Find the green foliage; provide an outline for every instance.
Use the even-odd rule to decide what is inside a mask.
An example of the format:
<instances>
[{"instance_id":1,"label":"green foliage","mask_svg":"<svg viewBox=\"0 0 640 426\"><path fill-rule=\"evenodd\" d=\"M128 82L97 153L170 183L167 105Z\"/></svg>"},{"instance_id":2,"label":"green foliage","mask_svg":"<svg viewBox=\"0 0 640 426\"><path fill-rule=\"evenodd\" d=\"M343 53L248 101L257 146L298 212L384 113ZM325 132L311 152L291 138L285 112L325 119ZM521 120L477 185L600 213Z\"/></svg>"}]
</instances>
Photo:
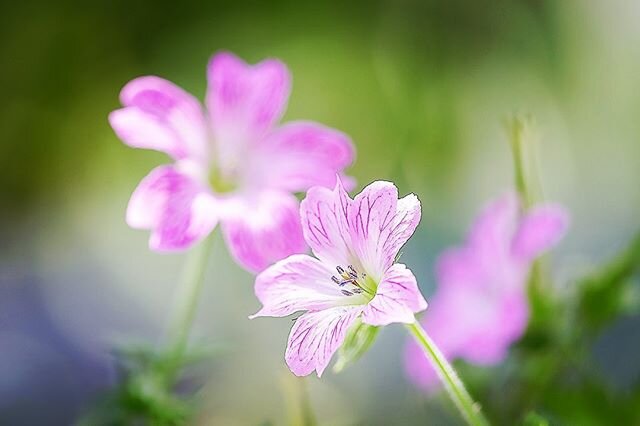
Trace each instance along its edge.
<instances>
[{"instance_id":1,"label":"green foliage","mask_svg":"<svg viewBox=\"0 0 640 426\"><path fill-rule=\"evenodd\" d=\"M525 417L524 419L523 426L549 426L549 423L545 418L534 412L529 412Z\"/></svg>"},{"instance_id":2,"label":"green foliage","mask_svg":"<svg viewBox=\"0 0 640 426\"><path fill-rule=\"evenodd\" d=\"M188 367L210 358L215 353L211 350L201 350L189 353L178 360L172 351L157 351L145 345L128 345L115 350L114 354L118 362L119 378L115 387L103 395L98 404L77 424L84 426L138 425L161 426L184 425L194 413L194 405L188 392L178 392L182 372Z\"/></svg>"},{"instance_id":3,"label":"green foliage","mask_svg":"<svg viewBox=\"0 0 640 426\"><path fill-rule=\"evenodd\" d=\"M611 388L603 380L598 370L593 367L590 351L595 339L606 326L622 315L631 312L638 313L638 306L630 306L625 297L629 292L634 276L640 269L640 234L633 239L628 247L588 277L578 280L575 284L575 293L565 298L551 291L545 295L550 310L545 312L532 310L532 316L539 316L538 320L533 318L525 335L512 349L507 362L499 369L506 373L504 377L494 377L473 388L490 418L498 424L515 424L522 414L531 410L544 413L548 420L540 419L538 414L528 414L523 425L551 424L567 425L638 424L640 420L640 382L629 392L622 394ZM543 420L547 423L534 423Z\"/></svg>"},{"instance_id":4,"label":"green foliage","mask_svg":"<svg viewBox=\"0 0 640 426\"><path fill-rule=\"evenodd\" d=\"M589 331L597 331L606 324L629 308L627 303L630 285L633 277L640 269L640 234L638 234L627 248L606 265L593 274L579 281L578 318L581 324Z\"/></svg>"}]
</instances>

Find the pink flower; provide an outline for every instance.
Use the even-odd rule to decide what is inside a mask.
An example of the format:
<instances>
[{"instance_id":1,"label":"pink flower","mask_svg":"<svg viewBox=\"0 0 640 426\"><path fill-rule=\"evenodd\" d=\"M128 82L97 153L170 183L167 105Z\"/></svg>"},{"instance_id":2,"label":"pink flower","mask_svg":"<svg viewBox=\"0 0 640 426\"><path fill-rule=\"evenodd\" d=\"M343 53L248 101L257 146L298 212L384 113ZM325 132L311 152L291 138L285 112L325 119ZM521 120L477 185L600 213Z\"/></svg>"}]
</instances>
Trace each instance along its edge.
<instances>
[{"instance_id":1,"label":"pink flower","mask_svg":"<svg viewBox=\"0 0 640 426\"><path fill-rule=\"evenodd\" d=\"M285 109L290 91L290 76L285 64L271 58L251 67L230 53L219 53L213 57L208 66L208 88L204 110L197 99L172 83L155 76L140 77L129 82L123 89L120 95L124 108L111 112L108 120L117 134L128 146L162 151L175 160L173 164L158 167L145 177L132 195L127 211L127 222L131 227L151 230L150 248L159 251L174 251L187 249L210 233L220 221L230 252L238 262L249 270L260 271L270 264L291 254L305 251L298 210L298 202L293 194L315 185L331 186L335 184L335 176L352 162L354 153L350 140L346 135L313 122L300 121L277 125Z\"/></svg>"},{"instance_id":2,"label":"pink flower","mask_svg":"<svg viewBox=\"0 0 640 426\"><path fill-rule=\"evenodd\" d=\"M267 316L283 317L300 311L306 311L296 320L289 336L285 359L292 372L300 377L315 371L320 376L328 365L333 354L341 345L350 326L360 317L365 324L380 326L396 322L411 323L415 321L414 314L425 309L427 305L418 288L415 277L405 265L394 262L399 250L412 235L420 220L420 201L412 194L398 200L398 190L392 183L379 181L371 184L351 200L339 181L333 191L320 187L314 187L309 191L300 208L304 237L316 257L305 255L293 255L269 267L256 278L255 293L264 307L252 317Z\"/></svg>"},{"instance_id":3,"label":"pink flower","mask_svg":"<svg viewBox=\"0 0 640 426\"><path fill-rule=\"evenodd\" d=\"M490 365L498 363L504 359L510 345L522 336L527 326L529 311L526 288L527 277L533 260L560 240L568 227L568 217L564 209L553 205L539 205L521 215L518 199L514 194L508 194L488 205L476 221L464 246L446 251L439 259L436 270L438 287L427 313L421 322L428 333L448 359L462 358L473 364ZM408 376L420 387L430 389L438 384L437 376L419 347L412 340L408 345L405 357Z\"/></svg>"}]
</instances>

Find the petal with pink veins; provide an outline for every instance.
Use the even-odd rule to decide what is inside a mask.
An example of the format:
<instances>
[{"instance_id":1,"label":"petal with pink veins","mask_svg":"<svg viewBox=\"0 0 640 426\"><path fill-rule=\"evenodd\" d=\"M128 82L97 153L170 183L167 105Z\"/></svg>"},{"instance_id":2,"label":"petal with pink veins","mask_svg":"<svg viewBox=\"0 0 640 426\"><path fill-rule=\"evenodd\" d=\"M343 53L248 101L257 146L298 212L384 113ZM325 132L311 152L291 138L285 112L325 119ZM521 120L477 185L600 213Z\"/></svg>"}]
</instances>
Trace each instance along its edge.
<instances>
[{"instance_id":1,"label":"petal with pink veins","mask_svg":"<svg viewBox=\"0 0 640 426\"><path fill-rule=\"evenodd\" d=\"M376 294L363 311L363 322L376 326L381 326L396 322L405 323L413 323L415 320L415 313L422 311L427 308L427 303L420 291L417 284L416 279L412 272L402 264L395 264L387 270L378 286Z\"/></svg>"},{"instance_id":2,"label":"petal with pink veins","mask_svg":"<svg viewBox=\"0 0 640 426\"><path fill-rule=\"evenodd\" d=\"M127 210L127 222L132 228L152 229L151 237L149 242L151 249L158 251L173 251L186 249L209 234L216 225L218 220L216 210L216 200L204 187L189 177L176 171L173 166L159 166L143 179L132 195Z\"/></svg>"},{"instance_id":3,"label":"petal with pink veins","mask_svg":"<svg viewBox=\"0 0 640 426\"><path fill-rule=\"evenodd\" d=\"M349 230L354 251L368 274L378 281L386 269L392 265L400 249L412 235L421 219L420 203L416 196L411 194L399 200L397 188L392 182L378 181L369 185L350 203L348 211Z\"/></svg>"},{"instance_id":4,"label":"petal with pink veins","mask_svg":"<svg viewBox=\"0 0 640 426\"><path fill-rule=\"evenodd\" d=\"M256 171L254 178L263 184L293 192L302 191L316 185L333 188L336 183L336 174L351 164L354 158L354 150L350 138L339 131L311 122L300 121L288 123L273 131L260 145L257 149L255 157L259 160L252 169Z\"/></svg>"},{"instance_id":5,"label":"petal with pink veins","mask_svg":"<svg viewBox=\"0 0 640 426\"><path fill-rule=\"evenodd\" d=\"M264 192L258 195L239 201L243 211L237 211L233 214L226 214L223 219L222 228L225 239L232 255L239 264L253 272L259 272L275 262L293 254L302 253L307 250L302 233L297 199L293 195L282 192Z\"/></svg>"},{"instance_id":6,"label":"petal with pink veins","mask_svg":"<svg viewBox=\"0 0 640 426\"><path fill-rule=\"evenodd\" d=\"M320 186L312 187L307 193L306 198L301 202L300 214L305 240L317 257L327 264L338 266L345 266L353 256L349 248L351 242L347 227L347 212L349 199L339 182L333 191Z\"/></svg>"},{"instance_id":7,"label":"petal with pink veins","mask_svg":"<svg viewBox=\"0 0 640 426\"><path fill-rule=\"evenodd\" d=\"M514 255L524 260L531 260L538 256L558 243L565 234L569 224L569 220L568 215L565 209L556 205L548 204L535 207L528 212L523 219L517 232L512 247Z\"/></svg>"},{"instance_id":8,"label":"petal with pink veins","mask_svg":"<svg viewBox=\"0 0 640 426\"><path fill-rule=\"evenodd\" d=\"M350 298L342 294L338 285L331 280L331 276L335 273L318 260L308 255L294 255L278 262L258 275L255 282L255 294L264 307L252 317L269 316L286 316L301 310L322 310L342 304Z\"/></svg>"},{"instance_id":9,"label":"petal with pink veins","mask_svg":"<svg viewBox=\"0 0 640 426\"><path fill-rule=\"evenodd\" d=\"M297 319L290 333L285 354L285 359L291 371L298 376L306 376L315 370L319 378L328 365L335 351L342 345L347 331L354 322L362 310L362 306L341 306L304 314Z\"/></svg>"},{"instance_id":10,"label":"petal with pink veins","mask_svg":"<svg viewBox=\"0 0 640 426\"><path fill-rule=\"evenodd\" d=\"M146 76L132 80L121 91L121 98L124 108L113 111L109 116L110 123L116 133L127 145L137 148L152 149L167 153L175 159L190 158L203 163L207 161L208 156L206 123L200 104L194 97L169 81L153 76Z\"/></svg>"}]
</instances>

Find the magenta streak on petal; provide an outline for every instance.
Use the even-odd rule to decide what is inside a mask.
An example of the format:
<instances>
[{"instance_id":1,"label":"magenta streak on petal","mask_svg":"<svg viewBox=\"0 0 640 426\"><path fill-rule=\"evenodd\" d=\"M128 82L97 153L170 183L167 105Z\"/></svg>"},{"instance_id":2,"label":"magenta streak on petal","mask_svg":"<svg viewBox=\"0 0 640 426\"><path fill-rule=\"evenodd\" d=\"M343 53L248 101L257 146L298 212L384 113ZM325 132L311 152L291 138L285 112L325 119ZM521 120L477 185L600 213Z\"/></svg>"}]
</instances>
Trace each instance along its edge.
<instances>
[{"instance_id":1,"label":"magenta streak on petal","mask_svg":"<svg viewBox=\"0 0 640 426\"><path fill-rule=\"evenodd\" d=\"M420 292L415 278L409 269L403 264L395 264L385 272L383 278L378 287L377 293L365 309L363 315L363 321L368 324L377 326L386 325L394 322L411 323L415 321L414 314L427 308L427 304Z\"/></svg>"},{"instance_id":2,"label":"magenta streak on petal","mask_svg":"<svg viewBox=\"0 0 640 426\"><path fill-rule=\"evenodd\" d=\"M299 376L309 375L315 369L319 378L329 363L332 356L342 343L348 329L353 323L363 308L357 307L336 307L314 312L308 312L297 319L291 331L285 355L286 361L293 373Z\"/></svg>"},{"instance_id":3,"label":"magenta streak on petal","mask_svg":"<svg viewBox=\"0 0 640 426\"><path fill-rule=\"evenodd\" d=\"M342 304L345 298L338 287L330 278L333 272L317 259L307 255L293 255L278 262L258 275L256 279L255 294L264 307L253 317L262 316L285 316L301 310L321 310Z\"/></svg>"}]
</instances>

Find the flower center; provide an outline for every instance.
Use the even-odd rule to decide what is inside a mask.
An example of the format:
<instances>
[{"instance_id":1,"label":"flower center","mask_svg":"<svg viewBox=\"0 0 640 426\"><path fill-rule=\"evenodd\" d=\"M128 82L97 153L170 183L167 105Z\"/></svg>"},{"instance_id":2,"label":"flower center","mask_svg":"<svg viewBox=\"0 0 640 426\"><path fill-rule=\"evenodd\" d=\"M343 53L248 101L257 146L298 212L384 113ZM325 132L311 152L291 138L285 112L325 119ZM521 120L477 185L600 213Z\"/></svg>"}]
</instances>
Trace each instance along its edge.
<instances>
[{"instance_id":1,"label":"flower center","mask_svg":"<svg viewBox=\"0 0 640 426\"><path fill-rule=\"evenodd\" d=\"M237 189L237 184L231 179L223 175L218 167L212 167L209 176L209 182L212 188L216 193L221 194L233 192Z\"/></svg>"},{"instance_id":2,"label":"flower center","mask_svg":"<svg viewBox=\"0 0 640 426\"><path fill-rule=\"evenodd\" d=\"M336 269L338 276L332 276L331 279L340 289L342 294L346 296L363 295L370 300L375 295L376 287L372 280L364 273L359 273L352 265L348 265L346 270L341 266L337 266Z\"/></svg>"}]
</instances>

